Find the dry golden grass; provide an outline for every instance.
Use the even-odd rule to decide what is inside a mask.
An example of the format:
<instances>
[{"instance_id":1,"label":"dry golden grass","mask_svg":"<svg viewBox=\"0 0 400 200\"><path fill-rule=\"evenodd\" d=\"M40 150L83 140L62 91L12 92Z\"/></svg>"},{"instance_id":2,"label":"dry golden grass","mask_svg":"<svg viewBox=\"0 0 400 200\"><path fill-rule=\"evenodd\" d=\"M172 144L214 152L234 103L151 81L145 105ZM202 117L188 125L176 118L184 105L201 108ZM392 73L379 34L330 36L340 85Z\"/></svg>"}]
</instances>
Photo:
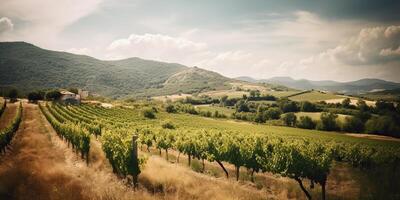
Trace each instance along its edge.
<instances>
[{"instance_id":1,"label":"dry golden grass","mask_svg":"<svg viewBox=\"0 0 400 200\"><path fill-rule=\"evenodd\" d=\"M140 181L141 185L156 196L166 199L202 199L206 200L245 199L266 199L267 196L265 192L261 190L257 190L253 187L246 186L234 181L228 181L223 178L216 178L206 175L194 172L188 168L182 166L178 164L172 164L157 156L150 156L147 164L140 177Z\"/></svg>"},{"instance_id":2,"label":"dry golden grass","mask_svg":"<svg viewBox=\"0 0 400 200\"><path fill-rule=\"evenodd\" d=\"M186 97L192 97L192 95L190 94L173 94L173 95L157 96L151 98L155 100L156 101L160 101L164 102L169 101L169 100L175 102L173 101L183 100L181 99L186 99Z\"/></svg>"}]
</instances>

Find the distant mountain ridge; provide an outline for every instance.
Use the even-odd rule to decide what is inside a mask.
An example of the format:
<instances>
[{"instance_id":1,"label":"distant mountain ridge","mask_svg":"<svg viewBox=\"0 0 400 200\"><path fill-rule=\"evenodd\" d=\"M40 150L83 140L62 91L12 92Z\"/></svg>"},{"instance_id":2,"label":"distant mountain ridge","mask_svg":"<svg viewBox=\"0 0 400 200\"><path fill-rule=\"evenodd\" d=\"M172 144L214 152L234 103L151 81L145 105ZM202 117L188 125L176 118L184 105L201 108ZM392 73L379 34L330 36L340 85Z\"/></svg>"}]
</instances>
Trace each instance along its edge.
<instances>
[{"instance_id":1,"label":"distant mountain ridge","mask_svg":"<svg viewBox=\"0 0 400 200\"><path fill-rule=\"evenodd\" d=\"M25 42L0 42L0 88L5 88L14 87L18 89L23 93L39 89L76 87L85 89L98 94L115 98L131 96L165 95L181 92L196 92L196 90L212 90L216 84L221 84L230 79L209 71L198 68L191 71L192 68L180 64L146 60L137 57L113 61L98 60L89 56L72 54L71 53L47 50ZM171 78L185 71L190 74L190 72L199 74L201 70L203 81L198 81L194 80L196 76L188 76L177 85L171 83ZM191 87L190 83L197 83Z\"/></svg>"},{"instance_id":2,"label":"distant mountain ridge","mask_svg":"<svg viewBox=\"0 0 400 200\"><path fill-rule=\"evenodd\" d=\"M344 93L349 94L356 94L368 92L375 90L390 90L400 88L400 83L392 82L379 79L361 79L356 81L344 82L339 82L330 80L316 81L309 80L305 79L299 79L297 80L290 77L275 77L267 79L256 79L249 77L238 77L234 79L256 83L266 83L282 85L288 87L296 89L304 90L308 90L313 89L331 91Z\"/></svg>"}]
</instances>

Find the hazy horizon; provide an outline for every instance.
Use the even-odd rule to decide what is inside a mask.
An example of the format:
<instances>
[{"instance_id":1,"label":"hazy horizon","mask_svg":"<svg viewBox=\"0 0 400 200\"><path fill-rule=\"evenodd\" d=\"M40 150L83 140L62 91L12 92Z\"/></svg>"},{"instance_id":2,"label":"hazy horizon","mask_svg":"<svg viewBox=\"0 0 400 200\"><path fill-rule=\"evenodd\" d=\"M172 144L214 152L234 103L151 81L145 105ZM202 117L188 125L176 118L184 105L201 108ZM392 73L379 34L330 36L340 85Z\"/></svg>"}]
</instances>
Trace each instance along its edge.
<instances>
[{"instance_id":1,"label":"hazy horizon","mask_svg":"<svg viewBox=\"0 0 400 200\"><path fill-rule=\"evenodd\" d=\"M196 66L217 72L228 77L247 76L258 79L280 76L288 76L296 79L350 81L366 78L377 78L400 83L400 15L398 11L400 3L395 1L321 1L317 2L305 1L255 1L251 3L239 1L211 1L191 2L175 0L171 1L129 1L91 0L83 2L75 0L63 0L55 2L50 0L6 0L0 3L0 41L25 41L46 49L55 50L88 55L102 60L121 59L132 57L177 63L192 67Z\"/></svg>"}]
</instances>

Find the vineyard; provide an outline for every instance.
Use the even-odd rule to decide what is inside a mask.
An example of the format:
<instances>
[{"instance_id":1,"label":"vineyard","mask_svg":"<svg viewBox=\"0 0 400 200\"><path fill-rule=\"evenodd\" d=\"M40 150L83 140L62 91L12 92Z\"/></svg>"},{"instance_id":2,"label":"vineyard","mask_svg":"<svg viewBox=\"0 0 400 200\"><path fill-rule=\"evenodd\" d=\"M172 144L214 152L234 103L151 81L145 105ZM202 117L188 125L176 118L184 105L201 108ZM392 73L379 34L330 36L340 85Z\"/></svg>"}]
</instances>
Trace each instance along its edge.
<instances>
[{"instance_id":1,"label":"vineyard","mask_svg":"<svg viewBox=\"0 0 400 200\"><path fill-rule=\"evenodd\" d=\"M0 152L5 154L6 148L11 142L14 136L16 131L18 128L22 118L22 103L20 103L18 107L17 112L15 116L12 120L10 124L6 127L4 129L0 130ZM4 99L4 103L3 103L1 108L0 109L0 117L6 107L6 102Z\"/></svg>"},{"instance_id":2,"label":"vineyard","mask_svg":"<svg viewBox=\"0 0 400 200\"><path fill-rule=\"evenodd\" d=\"M357 168L374 168L384 166L391 166L394 174L400 161L400 146L395 142L391 143L353 138L346 136L336 136L332 133L324 133L312 132L296 134L299 129L286 129L273 132L269 126L258 126L258 130L246 130L251 132L242 131L245 127L228 128L228 124L233 127L232 122L217 119L213 126L205 126L201 123L212 123L200 117L187 119L188 115L178 114L171 114L164 112L162 106L139 106L132 108L106 108L85 104L78 106L64 106L54 103L40 104L40 109L59 135L63 139L88 162L91 138L98 138L101 143L103 150L113 169L114 173L121 177L132 179L132 184L136 187L140 169L146 165L146 157L137 157L137 145L143 146L165 152L167 159L170 150L187 156L189 166L192 159L204 160L217 163L224 172L227 177L231 176L226 168L227 163L236 167L236 180L239 180L239 168L245 168L251 171L251 174L267 172L295 180L308 199L312 197L304 183L310 183L312 189L316 183L321 187L321 198L325 200L327 179L333 163L338 162L348 163ZM147 110L152 110L158 115L149 118L142 114ZM184 120L194 120L197 126L193 125ZM292 132L287 134L281 134L285 131ZM321 137L322 133L328 136Z\"/></svg>"}]
</instances>

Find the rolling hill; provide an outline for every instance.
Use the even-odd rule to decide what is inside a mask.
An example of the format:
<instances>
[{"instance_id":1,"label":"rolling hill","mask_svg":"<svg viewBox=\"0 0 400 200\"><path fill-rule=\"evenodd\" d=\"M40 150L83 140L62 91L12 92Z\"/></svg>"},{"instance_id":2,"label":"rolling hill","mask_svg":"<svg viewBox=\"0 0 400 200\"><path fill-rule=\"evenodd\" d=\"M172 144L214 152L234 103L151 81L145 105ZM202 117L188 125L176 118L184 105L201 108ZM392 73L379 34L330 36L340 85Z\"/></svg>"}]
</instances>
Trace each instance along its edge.
<instances>
[{"instance_id":1,"label":"rolling hill","mask_svg":"<svg viewBox=\"0 0 400 200\"><path fill-rule=\"evenodd\" d=\"M262 79L258 80L250 77L238 77L237 80L241 80L246 81L257 83L265 83L276 84L286 86L292 88L303 90L307 90L314 89L345 93L348 94L358 94L376 90L390 90L400 88L400 83L398 83L377 79L363 79L355 81L347 82L338 82L329 80L321 81L314 81L305 79L301 79L297 80L290 77L275 77L268 79Z\"/></svg>"},{"instance_id":2,"label":"rolling hill","mask_svg":"<svg viewBox=\"0 0 400 200\"><path fill-rule=\"evenodd\" d=\"M215 72L210 71L198 68L199 67L193 67L177 73L173 75L166 80L164 84L164 88L180 88L180 90L188 90L193 89L197 91L201 90L216 89L227 89L231 88L226 85L226 84L230 79L223 76Z\"/></svg>"},{"instance_id":3,"label":"rolling hill","mask_svg":"<svg viewBox=\"0 0 400 200\"><path fill-rule=\"evenodd\" d=\"M203 70L199 68L190 68L181 64L161 62L136 58L130 58L122 60L110 61L104 61L87 56L55 51L46 50L25 42L0 42L0 87L5 88L13 87L18 89L23 93L39 89L76 87L85 89L100 95L118 98L117 97L158 95L171 94L181 92L195 92L198 90L212 90L224 84L229 79L214 72Z\"/></svg>"}]
</instances>

